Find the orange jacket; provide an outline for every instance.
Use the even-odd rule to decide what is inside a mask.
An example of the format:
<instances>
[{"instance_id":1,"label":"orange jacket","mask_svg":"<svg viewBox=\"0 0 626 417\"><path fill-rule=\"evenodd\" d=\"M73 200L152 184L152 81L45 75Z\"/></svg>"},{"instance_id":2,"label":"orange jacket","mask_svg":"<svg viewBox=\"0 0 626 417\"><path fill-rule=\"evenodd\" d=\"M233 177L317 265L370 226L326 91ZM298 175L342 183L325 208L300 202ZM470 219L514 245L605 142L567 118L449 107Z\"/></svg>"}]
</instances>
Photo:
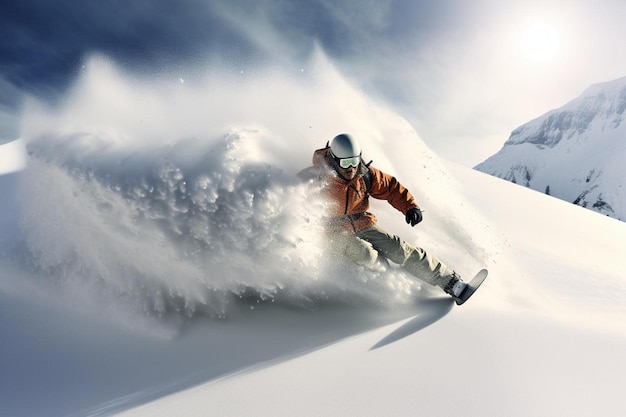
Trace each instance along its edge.
<instances>
[{"instance_id":1,"label":"orange jacket","mask_svg":"<svg viewBox=\"0 0 626 417\"><path fill-rule=\"evenodd\" d=\"M404 214L410 209L418 207L412 195L396 178L362 162L356 175L352 180L348 181L338 176L331 165L329 148L315 150L313 157L313 166L302 171L298 174L302 179L323 181L322 194L329 199L330 204L327 215L329 219L329 230L334 231L347 231L358 232L376 224L376 215L367 211L369 207L369 196L379 199L388 201L392 206ZM368 187L366 179L369 175L371 185Z\"/></svg>"}]
</instances>

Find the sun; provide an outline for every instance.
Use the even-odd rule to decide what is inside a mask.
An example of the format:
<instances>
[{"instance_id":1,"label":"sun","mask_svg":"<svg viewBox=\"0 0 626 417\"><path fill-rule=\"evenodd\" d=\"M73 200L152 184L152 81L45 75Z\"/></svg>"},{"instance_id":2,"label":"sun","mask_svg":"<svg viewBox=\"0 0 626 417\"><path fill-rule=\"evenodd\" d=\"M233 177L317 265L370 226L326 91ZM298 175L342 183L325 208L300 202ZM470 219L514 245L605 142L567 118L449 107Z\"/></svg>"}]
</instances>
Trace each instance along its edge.
<instances>
[{"instance_id":1,"label":"sun","mask_svg":"<svg viewBox=\"0 0 626 417\"><path fill-rule=\"evenodd\" d=\"M537 62L544 62L554 57L560 48L561 40L560 34L554 27L544 23L537 23L529 27L524 31L520 40L520 44L522 52L527 59Z\"/></svg>"}]
</instances>

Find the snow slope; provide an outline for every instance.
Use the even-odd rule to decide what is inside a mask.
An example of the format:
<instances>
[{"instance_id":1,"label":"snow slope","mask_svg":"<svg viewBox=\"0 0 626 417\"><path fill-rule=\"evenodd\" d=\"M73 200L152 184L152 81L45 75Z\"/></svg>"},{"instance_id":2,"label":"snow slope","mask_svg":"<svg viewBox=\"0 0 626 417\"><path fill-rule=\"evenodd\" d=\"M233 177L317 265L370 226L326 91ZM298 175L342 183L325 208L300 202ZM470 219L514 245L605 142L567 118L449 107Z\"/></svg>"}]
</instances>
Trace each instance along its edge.
<instances>
[{"instance_id":1,"label":"snow slope","mask_svg":"<svg viewBox=\"0 0 626 417\"><path fill-rule=\"evenodd\" d=\"M204 82L175 84L125 75L101 57L94 60L63 102L53 107L31 102L24 113L23 143L30 153L26 170L0 175L0 249L0 415L324 415L459 415L499 416L622 415L620 391L626 381L625 263L626 224L466 168L442 163L404 120L353 89L320 55L311 62L309 76L270 72L239 80L210 73ZM469 303L458 308L438 291L416 284L400 273L375 274L325 261L315 222L316 203L291 177L309 162L311 151L339 131L355 131L377 166L395 174L412 190L426 211L424 223L409 229L400 215L384 204L373 205L382 225L437 254L466 277L484 265L491 271L487 282ZM0 157L13 161L22 157L19 143L0 146ZM270 91L276 100L263 100Z\"/></svg>"},{"instance_id":2,"label":"snow slope","mask_svg":"<svg viewBox=\"0 0 626 417\"><path fill-rule=\"evenodd\" d=\"M626 237L626 228L619 222L461 167L451 167L461 180L468 198L491 217L491 225L507 235L508 243L497 263L491 266L491 278L469 304L457 308L430 327L424 328L421 319L425 313L367 332L297 358L263 366L181 392L123 414L127 416L170 415L178 411L188 415L269 415L450 416L454 415L509 416L618 416L623 413L621 391L626 381L626 362L623 357L626 341L624 260L621 253ZM523 207L530 202L536 209L528 212ZM500 199L490 198L493 194L507 197Z\"/></svg>"}]
</instances>

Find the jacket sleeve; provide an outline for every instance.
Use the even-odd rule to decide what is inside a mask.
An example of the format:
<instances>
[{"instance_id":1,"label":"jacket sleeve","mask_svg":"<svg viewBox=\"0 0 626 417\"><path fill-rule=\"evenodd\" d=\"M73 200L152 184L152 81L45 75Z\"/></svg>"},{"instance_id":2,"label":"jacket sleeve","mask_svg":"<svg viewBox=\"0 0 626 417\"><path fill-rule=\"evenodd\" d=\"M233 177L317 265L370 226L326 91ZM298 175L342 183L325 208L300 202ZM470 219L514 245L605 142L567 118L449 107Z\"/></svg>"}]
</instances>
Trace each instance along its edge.
<instances>
[{"instance_id":1,"label":"jacket sleeve","mask_svg":"<svg viewBox=\"0 0 626 417\"><path fill-rule=\"evenodd\" d=\"M320 172L319 168L312 166L311 166L302 170L296 174L299 179L304 182L309 182L314 180L318 180L320 177Z\"/></svg>"},{"instance_id":2,"label":"jacket sleeve","mask_svg":"<svg viewBox=\"0 0 626 417\"><path fill-rule=\"evenodd\" d=\"M307 182L318 180L321 180L324 176L327 165L326 166L326 161L328 157L329 148L322 148L316 150L313 155L312 160L312 165L304 169L297 173L297 177L302 181Z\"/></svg>"},{"instance_id":3,"label":"jacket sleeve","mask_svg":"<svg viewBox=\"0 0 626 417\"><path fill-rule=\"evenodd\" d=\"M404 214L412 208L419 208L419 207L411 193L394 177L379 170L373 167L369 167L372 181L370 195L375 198L388 201L392 206Z\"/></svg>"}]
</instances>

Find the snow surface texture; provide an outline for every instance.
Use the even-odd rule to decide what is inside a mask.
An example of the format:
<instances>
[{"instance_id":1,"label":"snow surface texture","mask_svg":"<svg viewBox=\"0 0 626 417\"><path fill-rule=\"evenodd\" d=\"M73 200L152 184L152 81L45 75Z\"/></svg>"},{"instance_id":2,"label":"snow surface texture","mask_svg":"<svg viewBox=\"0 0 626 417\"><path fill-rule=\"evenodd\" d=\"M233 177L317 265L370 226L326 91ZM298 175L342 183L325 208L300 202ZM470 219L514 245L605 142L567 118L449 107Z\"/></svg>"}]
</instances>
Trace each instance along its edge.
<instances>
[{"instance_id":1,"label":"snow surface texture","mask_svg":"<svg viewBox=\"0 0 626 417\"><path fill-rule=\"evenodd\" d=\"M621 220L626 220L626 192L624 188L626 148L626 126L624 122L626 107L626 77L609 82L595 85L587 89L581 96L561 107L523 125L515 130L500 151L475 168L479 170L593 210Z\"/></svg>"},{"instance_id":2,"label":"snow surface texture","mask_svg":"<svg viewBox=\"0 0 626 417\"><path fill-rule=\"evenodd\" d=\"M22 160L21 144L28 150L27 169L0 176L0 415L107 415L124 410L130 415L392 415L457 415L461 403L467 415L501 416L622 416L621 388L625 385L626 314L623 248L626 241L625 224L468 169L442 164L402 118L353 89L320 54L312 60L306 75L269 71L248 76L211 74L183 83L123 74L103 58L94 58L72 91L56 106L29 103L23 116L22 143L0 146L0 159ZM316 218L321 205L304 186L293 181L294 173L309 164L312 151L341 130L360 136L366 157L398 178L414 193L425 211L425 221L413 230L387 203L372 205L383 226L438 255L466 277L486 265L491 275L471 301L457 309L449 298L397 272L375 273L327 262Z\"/></svg>"},{"instance_id":3,"label":"snow surface texture","mask_svg":"<svg viewBox=\"0 0 626 417\"><path fill-rule=\"evenodd\" d=\"M2 145L3 152L0 155L0 175L13 173L22 170L25 166L26 156L22 141L14 141L7 144Z\"/></svg>"}]
</instances>

